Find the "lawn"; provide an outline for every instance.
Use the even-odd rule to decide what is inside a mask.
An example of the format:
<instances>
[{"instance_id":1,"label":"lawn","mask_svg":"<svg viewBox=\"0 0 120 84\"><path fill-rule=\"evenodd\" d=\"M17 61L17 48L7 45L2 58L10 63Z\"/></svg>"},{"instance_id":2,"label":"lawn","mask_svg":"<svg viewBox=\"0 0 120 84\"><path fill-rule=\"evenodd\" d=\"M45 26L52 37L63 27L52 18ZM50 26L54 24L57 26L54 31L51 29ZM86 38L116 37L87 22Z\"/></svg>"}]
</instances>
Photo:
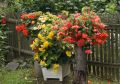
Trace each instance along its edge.
<instances>
[{"instance_id":1,"label":"lawn","mask_svg":"<svg viewBox=\"0 0 120 84\"><path fill-rule=\"evenodd\" d=\"M35 78L33 74L33 70L31 69L21 69L14 71L9 71L5 69L0 69L0 84L35 84Z\"/></svg>"},{"instance_id":2,"label":"lawn","mask_svg":"<svg viewBox=\"0 0 120 84\"><path fill-rule=\"evenodd\" d=\"M34 72L34 70L29 68L25 69L19 69L15 71L9 71L3 68L1 69L0 70L0 84L36 84L36 80ZM114 83L110 81L105 80L101 80L97 78L90 76L89 77L89 82L88 80L89 84L120 84L118 83Z\"/></svg>"}]
</instances>

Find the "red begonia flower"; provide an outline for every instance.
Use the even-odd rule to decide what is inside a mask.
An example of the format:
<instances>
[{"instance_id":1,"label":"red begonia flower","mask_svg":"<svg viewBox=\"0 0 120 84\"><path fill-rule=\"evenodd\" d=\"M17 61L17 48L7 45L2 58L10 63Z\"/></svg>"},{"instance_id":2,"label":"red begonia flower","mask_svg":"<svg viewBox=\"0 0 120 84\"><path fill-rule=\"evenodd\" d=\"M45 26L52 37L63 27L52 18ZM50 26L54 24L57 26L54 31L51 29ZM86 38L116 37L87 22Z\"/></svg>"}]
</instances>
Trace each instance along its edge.
<instances>
[{"instance_id":1,"label":"red begonia flower","mask_svg":"<svg viewBox=\"0 0 120 84\"><path fill-rule=\"evenodd\" d=\"M1 21L1 24L6 24L6 19L4 17Z\"/></svg>"},{"instance_id":2,"label":"red begonia flower","mask_svg":"<svg viewBox=\"0 0 120 84\"><path fill-rule=\"evenodd\" d=\"M29 32L27 31L29 30L25 29L22 31L24 36L27 37L28 37Z\"/></svg>"},{"instance_id":3,"label":"red begonia flower","mask_svg":"<svg viewBox=\"0 0 120 84\"><path fill-rule=\"evenodd\" d=\"M85 45L85 40L84 39L80 39L77 44L80 48L81 47Z\"/></svg>"},{"instance_id":4,"label":"red begonia flower","mask_svg":"<svg viewBox=\"0 0 120 84\"><path fill-rule=\"evenodd\" d=\"M86 54L91 54L93 52L89 49L88 49L86 50L85 51Z\"/></svg>"}]
</instances>

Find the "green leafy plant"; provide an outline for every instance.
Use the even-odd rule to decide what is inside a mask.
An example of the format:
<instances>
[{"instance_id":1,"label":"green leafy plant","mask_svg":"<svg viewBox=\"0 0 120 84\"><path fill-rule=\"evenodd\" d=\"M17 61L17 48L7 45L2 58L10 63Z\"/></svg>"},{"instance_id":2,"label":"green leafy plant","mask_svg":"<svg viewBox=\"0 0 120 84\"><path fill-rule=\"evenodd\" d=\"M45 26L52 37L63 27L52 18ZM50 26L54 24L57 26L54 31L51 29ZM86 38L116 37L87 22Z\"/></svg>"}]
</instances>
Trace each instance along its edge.
<instances>
[{"instance_id":1,"label":"green leafy plant","mask_svg":"<svg viewBox=\"0 0 120 84\"><path fill-rule=\"evenodd\" d=\"M6 41L7 37L6 32L8 29L6 25L6 21L5 18L4 18L0 16L0 66L2 66L4 64L5 60L6 48L5 49L6 45Z\"/></svg>"},{"instance_id":2,"label":"green leafy plant","mask_svg":"<svg viewBox=\"0 0 120 84\"><path fill-rule=\"evenodd\" d=\"M59 65L61 65L67 63L71 60L72 53L70 52L72 52L72 48L68 47L71 45L66 46L68 45L65 43L61 43L59 37L57 36L58 30L57 32L57 27L56 27L52 25L56 25L59 24L62 19L57 16L52 14L48 12L46 13L34 12L32 13L24 14L21 16L23 23L19 25L16 26L16 30L19 32L22 32L24 36L28 38L28 37L33 39L32 40L32 41L30 46L33 51L35 52L34 59L35 60L39 61L41 66L44 67L49 68L54 67L52 68L56 71L59 67ZM37 15L39 16L36 16Z\"/></svg>"},{"instance_id":3,"label":"green leafy plant","mask_svg":"<svg viewBox=\"0 0 120 84\"><path fill-rule=\"evenodd\" d=\"M118 0L3 0L8 3L9 8L7 9L10 9L14 11L25 12L29 12L40 11L45 12L50 11L48 12L58 13L62 11L63 10L70 11L68 12L73 12L78 11L79 13L84 6L88 6L90 7L97 12L106 12L104 11L108 12L113 13L117 11L120 12L120 1Z\"/></svg>"}]
</instances>

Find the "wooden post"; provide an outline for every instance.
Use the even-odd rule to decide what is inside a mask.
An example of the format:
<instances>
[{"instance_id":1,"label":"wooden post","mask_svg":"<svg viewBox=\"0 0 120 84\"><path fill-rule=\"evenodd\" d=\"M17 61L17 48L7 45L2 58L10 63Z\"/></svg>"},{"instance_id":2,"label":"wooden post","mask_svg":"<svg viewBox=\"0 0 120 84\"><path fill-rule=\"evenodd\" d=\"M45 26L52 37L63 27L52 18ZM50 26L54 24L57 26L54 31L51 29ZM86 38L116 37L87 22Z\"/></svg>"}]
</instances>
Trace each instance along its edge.
<instances>
[{"instance_id":1,"label":"wooden post","mask_svg":"<svg viewBox=\"0 0 120 84\"><path fill-rule=\"evenodd\" d=\"M86 57L84 53L85 52L83 52L81 47L75 47L75 52L76 50L75 57L75 64L73 65L74 73L74 77L73 84L87 84L87 68L86 61Z\"/></svg>"}]
</instances>

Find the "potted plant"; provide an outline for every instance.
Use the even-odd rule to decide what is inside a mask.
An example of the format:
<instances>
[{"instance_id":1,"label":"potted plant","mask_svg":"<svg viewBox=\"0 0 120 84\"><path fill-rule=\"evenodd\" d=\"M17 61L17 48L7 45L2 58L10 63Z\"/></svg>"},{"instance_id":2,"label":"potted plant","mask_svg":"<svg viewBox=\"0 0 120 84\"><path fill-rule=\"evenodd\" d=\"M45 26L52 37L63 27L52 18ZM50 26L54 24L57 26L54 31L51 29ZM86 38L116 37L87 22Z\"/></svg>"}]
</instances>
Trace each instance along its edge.
<instances>
[{"instance_id":1,"label":"potted plant","mask_svg":"<svg viewBox=\"0 0 120 84\"><path fill-rule=\"evenodd\" d=\"M71 61L72 53L72 49L71 45L67 45L69 44L65 42L61 42L61 41L58 35L57 36L58 30L59 30L57 26L59 26L60 21L62 21L62 19L57 16L47 12L48 13L43 13L39 12L38 16L36 16L36 11L35 13L25 14L20 17L22 17L23 23L20 25L16 26L16 30L20 32L23 32L24 36L32 39L32 42L30 46L32 50L33 50L35 54L34 55L34 60L37 60L40 65L42 69L44 80L46 80L48 78L58 78L61 82L62 80L62 78L69 74L70 70L69 62Z\"/></svg>"},{"instance_id":2,"label":"potted plant","mask_svg":"<svg viewBox=\"0 0 120 84\"><path fill-rule=\"evenodd\" d=\"M61 37L62 42L66 42L70 44L73 44L74 48L75 58L74 69L73 67L74 71L74 83L72 84L87 84L87 80L86 82L87 76L87 71L86 64L87 66L86 60L86 56L84 56L92 53L91 48L93 46L101 45L107 42L106 41L106 40L108 36L106 29L106 25L102 23L99 16L93 11L88 7L85 7L83 8L81 13L77 13L69 15L69 17L68 17L64 20L59 23L61 25L59 29L58 36Z\"/></svg>"},{"instance_id":3,"label":"potted plant","mask_svg":"<svg viewBox=\"0 0 120 84\"><path fill-rule=\"evenodd\" d=\"M92 46L101 45L105 43L108 36L107 32L106 31L106 25L102 23L98 15L88 7L84 7L81 13L69 14L70 13L64 11L63 13L59 15L59 16L48 13L34 13L26 14L22 15L23 21L22 28L21 25L19 30L19 26L15 28L19 31L22 31L25 36L28 37L32 37L33 40L31 45L30 46L35 53L34 58L34 60L37 60L40 64L42 68L43 74L45 73L47 75L43 75L45 80L50 77L53 78L55 78L51 76L54 74L57 74L56 78L57 77L62 77L62 76L58 74L62 74L62 69L61 69L63 64L67 64L70 60L71 61L72 56L72 52L75 54L74 59L75 60L74 67L74 84L85 84L87 83L86 78L87 80L86 58L86 56L84 56L92 53L92 52L90 49Z\"/></svg>"}]
</instances>

